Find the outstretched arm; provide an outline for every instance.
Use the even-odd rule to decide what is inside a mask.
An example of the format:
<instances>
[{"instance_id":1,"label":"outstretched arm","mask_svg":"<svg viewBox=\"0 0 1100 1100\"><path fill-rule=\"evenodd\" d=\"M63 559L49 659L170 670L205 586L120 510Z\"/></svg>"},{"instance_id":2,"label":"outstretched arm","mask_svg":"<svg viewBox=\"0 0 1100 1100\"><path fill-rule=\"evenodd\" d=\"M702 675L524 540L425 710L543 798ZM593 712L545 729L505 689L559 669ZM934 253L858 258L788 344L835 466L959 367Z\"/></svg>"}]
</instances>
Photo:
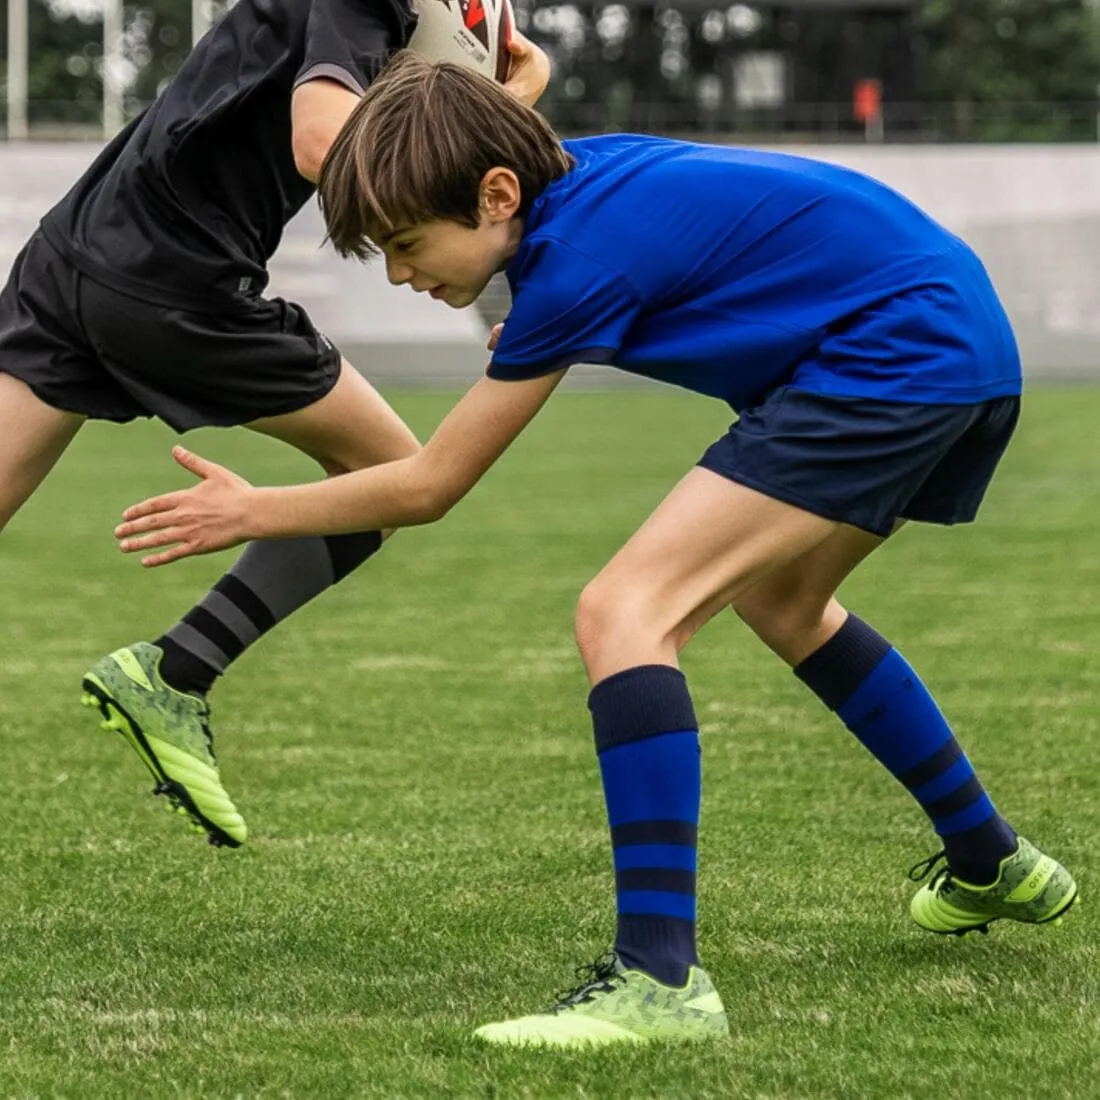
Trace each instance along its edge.
<instances>
[{"instance_id":1,"label":"outstretched arm","mask_svg":"<svg viewBox=\"0 0 1100 1100\"><path fill-rule=\"evenodd\" d=\"M257 539L336 534L425 524L442 518L481 478L541 408L565 374L564 370L528 381L506 382L480 379L446 417L424 448L413 457L307 484L274 488L255 488L230 471L178 447L172 453L179 463L203 480L191 488L152 498L128 509L115 532L124 553L157 551L142 558L142 565L155 566Z\"/></svg>"}]
</instances>

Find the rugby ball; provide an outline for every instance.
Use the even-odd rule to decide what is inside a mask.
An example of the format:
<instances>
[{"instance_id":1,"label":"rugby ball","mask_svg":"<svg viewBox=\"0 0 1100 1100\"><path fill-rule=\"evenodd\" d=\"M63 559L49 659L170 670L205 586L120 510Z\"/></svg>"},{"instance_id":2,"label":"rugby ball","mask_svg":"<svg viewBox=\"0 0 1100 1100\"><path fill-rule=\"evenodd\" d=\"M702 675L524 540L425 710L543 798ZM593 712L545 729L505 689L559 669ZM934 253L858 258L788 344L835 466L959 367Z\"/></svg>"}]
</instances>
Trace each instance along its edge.
<instances>
[{"instance_id":1,"label":"rugby ball","mask_svg":"<svg viewBox=\"0 0 1100 1100\"><path fill-rule=\"evenodd\" d=\"M510 62L508 46L512 39L514 16L511 0L415 0L414 6L418 16L418 22L407 47L429 61L446 61L464 65L500 82L506 79Z\"/></svg>"}]
</instances>

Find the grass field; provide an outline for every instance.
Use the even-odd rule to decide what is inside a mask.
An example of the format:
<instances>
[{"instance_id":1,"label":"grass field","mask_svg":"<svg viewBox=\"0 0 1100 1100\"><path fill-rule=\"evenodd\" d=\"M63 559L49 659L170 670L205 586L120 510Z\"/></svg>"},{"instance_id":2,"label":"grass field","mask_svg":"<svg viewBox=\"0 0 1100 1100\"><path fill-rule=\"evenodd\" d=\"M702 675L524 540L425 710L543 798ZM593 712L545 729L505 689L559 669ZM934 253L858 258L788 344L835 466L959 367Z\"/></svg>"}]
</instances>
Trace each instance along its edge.
<instances>
[{"instance_id":1,"label":"grass field","mask_svg":"<svg viewBox=\"0 0 1100 1100\"><path fill-rule=\"evenodd\" d=\"M1100 389L1036 392L977 527L909 530L850 582L845 599L899 644L935 690L999 806L1023 831L1076 871L1085 901L1059 929L996 927L989 936L942 940L909 924L907 868L936 848L916 805L731 615L706 630L684 656L703 726L705 773L701 858L701 950L731 1013L732 1040L700 1051L641 1049L568 1056L483 1049L468 1037L476 1023L541 1008L608 944L614 924L610 854L570 613L579 590L726 423L721 406L670 393L561 394L476 492L440 526L403 533L374 562L248 654L213 696L224 777L255 837L242 851L214 851L161 810L137 757L78 707L80 673L102 652L170 626L231 560L223 555L148 573L115 552L109 530L123 505L180 481L168 460L169 432L154 425L87 428L42 491L0 538L0 707L4 841L0 857L0 1097L956 1098L1097 1097L1100 1060L1100 671ZM193 435L194 448L262 482L313 474L284 447L238 432ZM451 396L394 394L395 405L425 434L450 404Z\"/></svg>"}]
</instances>

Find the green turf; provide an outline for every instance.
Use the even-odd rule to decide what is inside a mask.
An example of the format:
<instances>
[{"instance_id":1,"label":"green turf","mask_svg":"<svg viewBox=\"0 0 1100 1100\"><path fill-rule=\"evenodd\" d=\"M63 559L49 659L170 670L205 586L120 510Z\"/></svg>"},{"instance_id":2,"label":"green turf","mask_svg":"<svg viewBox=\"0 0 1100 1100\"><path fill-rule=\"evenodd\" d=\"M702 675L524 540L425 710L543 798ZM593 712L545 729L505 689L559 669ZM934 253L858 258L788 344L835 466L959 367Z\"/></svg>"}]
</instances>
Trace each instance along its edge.
<instances>
[{"instance_id":1,"label":"green turf","mask_svg":"<svg viewBox=\"0 0 1100 1100\"><path fill-rule=\"evenodd\" d=\"M158 426L89 427L38 496L0 538L0 712L4 841L0 857L0 1097L704 1097L1041 1098L1097 1096L1100 1034L1096 852L1100 849L1100 444L1100 389L1037 392L976 528L909 530L848 584L846 600L900 644L936 691L996 800L1020 828L1077 872L1084 901L1061 928L996 927L990 936L940 940L909 925L907 867L934 850L934 838L905 794L732 616L707 628L684 657L704 730L705 788L701 851L701 949L731 1013L732 1040L702 1051L628 1050L567 1056L482 1049L468 1038L475 1024L541 1007L608 943L613 922L610 857L570 612L578 591L726 423L720 406L667 392L559 395L499 467L442 525L401 534L370 566L245 657L213 697L225 779L255 838L241 852L213 851L160 809L137 757L78 707L80 673L105 650L165 629L228 564L228 555L148 573L115 552L109 530L124 504L182 481L166 455L171 436ZM237 432L193 435L194 448L261 481L291 479L311 469L284 447ZM453 398L397 393L394 403L424 433Z\"/></svg>"}]
</instances>

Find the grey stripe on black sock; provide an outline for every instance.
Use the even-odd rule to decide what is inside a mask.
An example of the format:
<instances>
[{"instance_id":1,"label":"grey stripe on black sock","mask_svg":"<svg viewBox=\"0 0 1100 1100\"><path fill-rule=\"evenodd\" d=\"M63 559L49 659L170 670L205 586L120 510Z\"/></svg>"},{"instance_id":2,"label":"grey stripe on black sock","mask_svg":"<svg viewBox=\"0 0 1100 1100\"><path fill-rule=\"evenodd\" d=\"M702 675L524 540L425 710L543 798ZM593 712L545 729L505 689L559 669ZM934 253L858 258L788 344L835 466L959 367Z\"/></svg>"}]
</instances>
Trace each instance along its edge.
<instances>
[{"instance_id":1,"label":"grey stripe on black sock","mask_svg":"<svg viewBox=\"0 0 1100 1100\"><path fill-rule=\"evenodd\" d=\"M250 543L236 563L209 593L157 642L166 650L160 671L168 683L180 690L207 690L215 678L271 628L332 585L373 554L382 543L377 531L328 539L316 537Z\"/></svg>"}]
</instances>

